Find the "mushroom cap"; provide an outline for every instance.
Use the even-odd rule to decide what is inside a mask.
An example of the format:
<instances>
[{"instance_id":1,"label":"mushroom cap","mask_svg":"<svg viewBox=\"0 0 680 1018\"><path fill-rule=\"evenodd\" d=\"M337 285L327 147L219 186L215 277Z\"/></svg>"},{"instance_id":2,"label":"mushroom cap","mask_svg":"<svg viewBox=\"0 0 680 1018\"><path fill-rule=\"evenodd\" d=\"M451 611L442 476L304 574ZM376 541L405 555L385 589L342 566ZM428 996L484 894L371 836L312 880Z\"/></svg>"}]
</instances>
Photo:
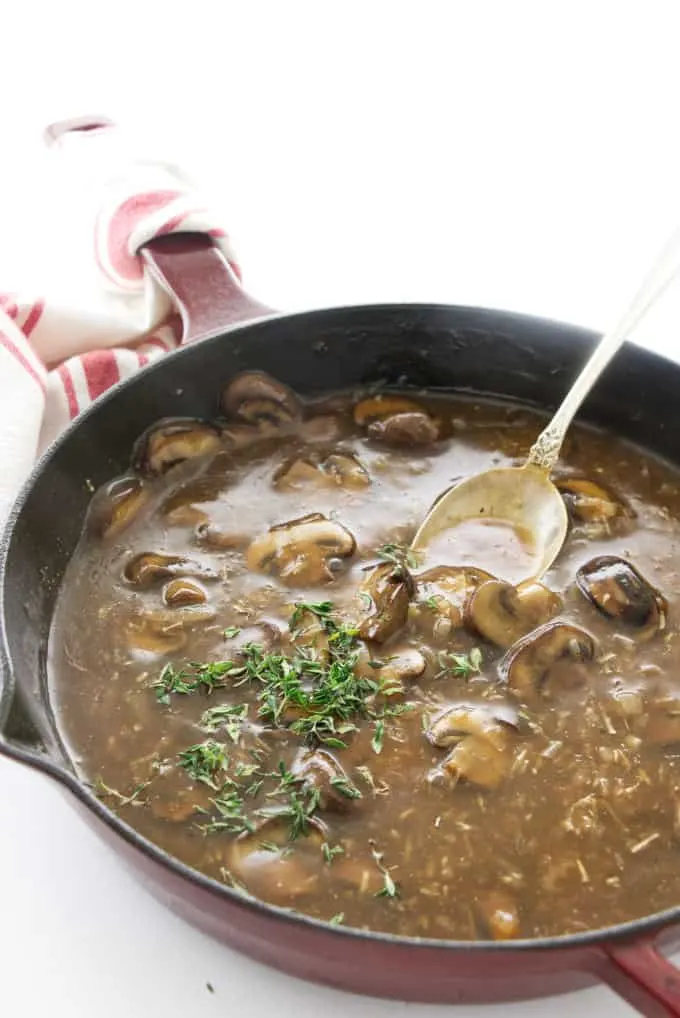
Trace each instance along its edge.
<instances>
[{"instance_id":1,"label":"mushroom cap","mask_svg":"<svg viewBox=\"0 0 680 1018\"><path fill-rule=\"evenodd\" d=\"M455 629L463 624L465 607L469 598L481 584L495 579L491 574L481 569L469 566L438 566L417 575L416 579L418 594L418 603L428 601L436 602L436 613L449 619Z\"/></svg>"},{"instance_id":2,"label":"mushroom cap","mask_svg":"<svg viewBox=\"0 0 680 1018\"><path fill-rule=\"evenodd\" d=\"M253 540L247 551L247 564L252 571L276 571L282 579L303 584L308 583L312 584L326 582L334 577L328 563L330 558L347 558L355 552L356 544L353 535L341 524L317 513L278 525Z\"/></svg>"},{"instance_id":3,"label":"mushroom cap","mask_svg":"<svg viewBox=\"0 0 680 1018\"><path fill-rule=\"evenodd\" d=\"M512 730L516 729L518 721L517 712L506 704L478 703L459 703L446 708L436 716L425 733L427 739L432 745L442 748L447 748L459 742L462 738L471 735L488 740L499 751L505 750L509 744Z\"/></svg>"},{"instance_id":4,"label":"mushroom cap","mask_svg":"<svg viewBox=\"0 0 680 1018\"><path fill-rule=\"evenodd\" d=\"M593 637L585 630L571 624L553 621L541 626L518 641L506 654L499 665L499 676L519 699L528 702L535 700L537 696L550 695L552 686L575 687L585 684L586 676L581 665L594 659L596 646Z\"/></svg>"},{"instance_id":5,"label":"mushroom cap","mask_svg":"<svg viewBox=\"0 0 680 1018\"><path fill-rule=\"evenodd\" d=\"M159 655L170 653L183 647L187 639L187 631L196 626L203 625L214 620L216 616L214 609L204 604L174 609L166 609L141 612L130 618L127 624L127 634L128 644L131 648Z\"/></svg>"},{"instance_id":6,"label":"mushroom cap","mask_svg":"<svg viewBox=\"0 0 680 1018\"><path fill-rule=\"evenodd\" d=\"M502 648L506 649L538 626L548 621L562 610L562 602L559 596L537 581L527 581L515 587L500 580L490 580L480 585L471 595L465 608L465 619L469 626L490 642Z\"/></svg>"},{"instance_id":7,"label":"mushroom cap","mask_svg":"<svg viewBox=\"0 0 680 1018\"><path fill-rule=\"evenodd\" d=\"M268 423L276 426L289 423L299 418L301 413L300 403L294 392L287 386L262 372L250 371L236 376L223 392L221 404L226 416L240 418L250 424Z\"/></svg>"},{"instance_id":8,"label":"mushroom cap","mask_svg":"<svg viewBox=\"0 0 680 1018\"><path fill-rule=\"evenodd\" d=\"M434 746L442 748L453 747L445 760L430 774L431 780L444 780L455 785L459 780L464 780L481 788L489 790L495 789L505 779L512 762L512 732L517 728L517 713L505 704L479 703L460 703L447 708L434 719L425 733L427 739Z\"/></svg>"},{"instance_id":9,"label":"mushroom cap","mask_svg":"<svg viewBox=\"0 0 680 1018\"><path fill-rule=\"evenodd\" d=\"M573 518L584 524L598 524L609 527L613 522L633 519L635 514L631 507L622 499L599 481L594 481L582 475L557 477L554 483L562 495Z\"/></svg>"},{"instance_id":10,"label":"mushroom cap","mask_svg":"<svg viewBox=\"0 0 680 1018\"><path fill-rule=\"evenodd\" d=\"M156 582L172 577L186 577L191 576L206 579L217 579L217 572L197 561L180 556L156 552L142 552L129 559L125 566L123 575L128 582L138 587L147 588L151 586Z\"/></svg>"},{"instance_id":11,"label":"mushroom cap","mask_svg":"<svg viewBox=\"0 0 680 1018\"><path fill-rule=\"evenodd\" d=\"M396 649L391 652L383 665L377 670L377 674L382 682L389 683L394 683L413 680L421 676L427 667L427 661L421 651L414 647L409 646L401 649Z\"/></svg>"},{"instance_id":12,"label":"mushroom cap","mask_svg":"<svg viewBox=\"0 0 680 1018\"><path fill-rule=\"evenodd\" d=\"M177 578L167 583L163 589L162 594L163 602L169 607L182 607L190 605L202 604L207 601L207 596L205 590L198 584L184 578Z\"/></svg>"},{"instance_id":13,"label":"mushroom cap","mask_svg":"<svg viewBox=\"0 0 680 1018\"><path fill-rule=\"evenodd\" d=\"M358 595L362 617L358 625L358 634L361 639L383 643L407 623L412 584L411 576L405 568L389 563L381 563L373 568L367 575L361 585Z\"/></svg>"},{"instance_id":14,"label":"mushroom cap","mask_svg":"<svg viewBox=\"0 0 680 1018\"><path fill-rule=\"evenodd\" d=\"M258 824L254 832L242 834L226 844L227 867L238 879L243 881L249 891L258 897L277 902L288 902L311 892L319 881L323 862L321 847L327 836L326 828L316 816L309 818L309 831L306 837L297 839L294 852L290 851L290 829L285 817L273 815Z\"/></svg>"},{"instance_id":15,"label":"mushroom cap","mask_svg":"<svg viewBox=\"0 0 680 1018\"><path fill-rule=\"evenodd\" d=\"M423 411L413 411L394 414L373 421L368 425L367 432L369 437L390 446L397 448L406 448L430 445L437 441L439 437L439 426L436 420Z\"/></svg>"},{"instance_id":16,"label":"mushroom cap","mask_svg":"<svg viewBox=\"0 0 680 1018\"><path fill-rule=\"evenodd\" d=\"M150 493L140 478L127 476L119 478L110 483L103 491L95 496L90 512L90 525L92 530L103 538L115 537L130 525L148 501Z\"/></svg>"},{"instance_id":17,"label":"mushroom cap","mask_svg":"<svg viewBox=\"0 0 680 1018\"><path fill-rule=\"evenodd\" d=\"M483 934L493 940L500 941L518 938L521 933L521 924L517 903L507 890L500 888L480 894L476 902L475 912Z\"/></svg>"},{"instance_id":18,"label":"mushroom cap","mask_svg":"<svg viewBox=\"0 0 680 1018\"><path fill-rule=\"evenodd\" d=\"M638 630L638 637L649 637L664 628L668 607L665 599L639 572L629 561L615 556L597 556L579 568L576 577L578 588L584 595L602 614L611 619L619 619L626 625Z\"/></svg>"},{"instance_id":19,"label":"mushroom cap","mask_svg":"<svg viewBox=\"0 0 680 1018\"><path fill-rule=\"evenodd\" d=\"M319 805L321 809L345 813L351 806L356 805L359 796L353 797L342 792L341 788L353 789L353 785L341 764L329 751L322 749L302 749L294 759L289 769L301 783L303 788L315 789L320 793Z\"/></svg>"},{"instance_id":20,"label":"mushroom cap","mask_svg":"<svg viewBox=\"0 0 680 1018\"><path fill-rule=\"evenodd\" d=\"M136 443L133 453L133 465L140 473L151 476L161 475L180 463L217 452L221 444L220 430L213 424L203 420L184 418L166 418L147 430Z\"/></svg>"},{"instance_id":21,"label":"mushroom cap","mask_svg":"<svg viewBox=\"0 0 680 1018\"><path fill-rule=\"evenodd\" d=\"M288 461L278 468L273 477L274 487L280 490L295 490L307 488L320 489L329 489L337 487L356 489L364 488L370 484L370 478L365 468L353 454L345 453L333 453L324 458L310 457L306 458L298 457Z\"/></svg>"}]
</instances>

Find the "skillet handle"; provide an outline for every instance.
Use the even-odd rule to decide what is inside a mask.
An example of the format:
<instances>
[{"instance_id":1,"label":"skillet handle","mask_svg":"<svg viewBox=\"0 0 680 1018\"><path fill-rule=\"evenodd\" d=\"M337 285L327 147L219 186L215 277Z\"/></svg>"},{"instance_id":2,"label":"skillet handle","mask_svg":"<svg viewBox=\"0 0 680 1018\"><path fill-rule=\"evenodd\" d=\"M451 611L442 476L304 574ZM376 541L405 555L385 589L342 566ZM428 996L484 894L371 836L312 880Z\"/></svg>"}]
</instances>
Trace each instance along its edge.
<instances>
[{"instance_id":1,"label":"skillet handle","mask_svg":"<svg viewBox=\"0 0 680 1018\"><path fill-rule=\"evenodd\" d=\"M50 728L49 720L44 716L39 716L30 709L15 681L5 648L0 646L0 756L5 756L32 767L66 783L71 779L67 766L62 766L63 755Z\"/></svg>"},{"instance_id":2,"label":"skillet handle","mask_svg":"<svg viewBox=\"0 0 680 1018\"><path fill-rule=\"evenodd\" d=\"M244 291L221 251L207 234L177 233L156 237L141 249L141 254L148 272L170 297L178 310L183 324L182 345L222 330L234 324L271 315L274 311L253 298Z\"/></svg>"},{"instance_id":3,"label":"skillet handle","mask_svg":"<svg viewBox=\"0 0 680 1018\"><path fill-rule=\"evenodd\" d=\"M614 990L647 1018L678 1018L680 1014L680 970L659 951L654 937L649 936L631 942L611 943L602 948L602 966L597 968L599 976Z\"/></svg>"}]
</instances>

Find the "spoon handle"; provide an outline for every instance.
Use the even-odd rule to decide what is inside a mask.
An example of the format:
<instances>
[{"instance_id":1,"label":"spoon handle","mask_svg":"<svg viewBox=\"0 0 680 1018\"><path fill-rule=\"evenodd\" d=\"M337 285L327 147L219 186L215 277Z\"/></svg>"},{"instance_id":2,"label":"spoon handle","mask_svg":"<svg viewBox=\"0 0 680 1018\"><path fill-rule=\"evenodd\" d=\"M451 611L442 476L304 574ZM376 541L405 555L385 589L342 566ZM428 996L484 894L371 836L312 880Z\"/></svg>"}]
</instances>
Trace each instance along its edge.
<instances>
[{"instance_id":1,"label":"spoon handle","mask_svg":"<svg viewBox=\"0 0 680 1018\"><path fill-rule=\"evenodd\" d=\"M551 473L559 456L566 432L582 403L599 377L630 333L665 290L680 269L680 228L670 238L625 313L614 328L603 336L578 376L550 422L539 436L529 452L527 463Z\"/></svg>"}]
</instances>

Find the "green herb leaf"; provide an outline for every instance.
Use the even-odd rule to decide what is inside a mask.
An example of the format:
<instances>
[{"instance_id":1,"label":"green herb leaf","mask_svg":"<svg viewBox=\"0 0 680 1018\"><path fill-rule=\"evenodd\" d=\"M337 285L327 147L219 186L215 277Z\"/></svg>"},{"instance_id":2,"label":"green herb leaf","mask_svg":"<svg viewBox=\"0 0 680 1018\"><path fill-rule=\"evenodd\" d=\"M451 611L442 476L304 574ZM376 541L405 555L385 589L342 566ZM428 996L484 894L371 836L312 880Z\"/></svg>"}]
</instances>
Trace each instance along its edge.
<instances>
[{"instance_id":1,"label":"green herb leaf","mask_svg":"<svg viewBox=\"0 0 680 1018\"><path fill-rule=\"evenodd\" d=\"M479 674L482 662L482 655L479 648L473 648L469 654L443 653L439 655L439 661L441 668L438 677L443 675L450 674L456 677L468 678L474 674Z\"/></svg>"},{"instance_id":2,"label":"green herb leaf","mask_svg":"<svg viewBox=\"0 0 680 1018\"><path fill-rule=\"evenodd\" d=\"M345 778L337 776L332 778L330 784L334 788L344 796L350 799L357 799L362 798L362 794L359 789Z\"/></svg>"},{"instance_id":3,"label":"green herb leaf","mask_svg":"<svg viewBox=\"0 0 680 1018\"><path fill-rule=\"evenodd\" d=\"M226 676L234 667L233 662L223 661L224 662L190 663L186 668L176 669L170 662L164 666L158 678L151 686L155 689L158 702L166 705L170 704L170 694L189 695L200 690L209 694L215 689L226 686Z\"/></svg>"},{"instance_id":4,"label":"green herb leaf","mask_svg":"<svg viewBox=\"0 0 680 1018\"><path fill-rule=\"evenodd\" d=\"M115 789L105 784L102 779L97 779L94 786L95 792L99 798L113 798L121 807L131 805L142 805L145 803L138 798L142 791L146 789L150 783L149 781L143 782L137 785L130 794L126 795Z\"/></svg>"},{"instance_id":5,"label":"green herb leaf","mask_svg":"<svg viewBox=\"0 0 680 1018\"><path fill-rule=\"evenodd\" d=\"M399 895L399 890L389 871L383 863L383 853L379 852L375 849L375 844L371 841L371 852L374 860L383 877L383 887L376 893L376 897L387 897L394 898Z\"/></svg>"},{"instance_id":6,"label":"green herb leaf","mask_svg":"<svg viewBox=\"0 0 680 1018\"><path fill-rule=\"evenodd\" d=\"M379 754L382 752L384 740L385 728L384 722L382 719L378 719L374 724L374 734L371 743L371 747L374 753Z\"/></svg>"},{"instance_id":7,"label":"green herb leaf","mask_svg":"<svg viewBox=\"0 0 680 1018\"><path fill-rule=\"evenodd\" d=\"M321 845L322 853L327 864L331 864L335 855L344 854L344 848L340 845L330 846L326 841Z\"/></svg>"},{"instance_id":8,"label":"green herb leaf","mask_svg":"<svg viewBox=\"0 0 680 1018\"><path fill-rule=\"evenodd\" d=\"M344 911L336 914L328 920L329 924L335 926L342 924L344 920Z\"/></svg>"},{"instance_id":9,"label":"green herb leaf","mask_svg":"<svg viewBox=\"0 0 680 1018\"><path fill-rule=\"evenodd\" d=\"M220 704L205 711L202 716L200 722L201 727L212 733L223 727L232 742L238 743L242 727L248 713L248 704Z\"/></svg>"},{"instance_id":10,"label":"green herb leaf","mask_svg":"<svg viewBox=\"0 0 680 1018\"><path fill-rule=\"evenodd\" d=\"M186 771L191 778L205 784L213 790L218 791L220 786L216 783L216 777L219 772L226 772L228 765L228 758L225 745L212 740L206 740L205 742L192 746L178 754L179 763Z\"/></svg>"},{"instance_id":11,"label":"green herb leaf","mask_svg":"<svg viewBox=\"0 0 680 1018\"><path fill-rule=\"evenodd\" d=\"M225 639L232 639L239 635L241 631L240 627L231 626L224 629L223 634Z\"/></svg>"},{"instance_id":12,"label":"green herb leaf","mask_svg":"<svg viewBox=\"0 0 680 1018\"><path fill-rule=\"evenodd\" d=\"M408 546L394 542L383 545L377 549L376 555L382 561L391 563L403 569L413 569L417 567L417 560L415 556Z\"/></svg>"},{"instance_id":13,"label":"green herb leaf","mask_svg":"<svg viewBox=\"0 0 680 1018\"><path fill-rule=\"evenodd\" d=\"M377 892L377 897L387 897L394 898L398 896L398 889L389 872L386 869L382 871L384 883L380 891Z\"/></svg>"}]
</instances>

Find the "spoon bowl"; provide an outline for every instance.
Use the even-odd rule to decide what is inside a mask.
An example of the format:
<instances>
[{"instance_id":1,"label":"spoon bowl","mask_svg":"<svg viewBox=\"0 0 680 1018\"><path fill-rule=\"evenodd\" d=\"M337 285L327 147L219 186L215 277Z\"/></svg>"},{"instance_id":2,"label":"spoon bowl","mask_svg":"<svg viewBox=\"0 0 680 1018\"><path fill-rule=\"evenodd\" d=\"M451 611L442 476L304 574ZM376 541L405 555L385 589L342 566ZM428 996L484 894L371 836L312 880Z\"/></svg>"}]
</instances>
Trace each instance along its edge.
<instances>
[{"instance_id":1,"label":"spoon bowl","mask_svg":"<svg viewBox=\"0 0 680 1018\"><path fill-rule=\"evenodd\" d=\"M439 536L450 530L452 545L455 541L455 530L459 525L468 521L505 525L513 529L526 549L528 566L527 579L539 578L548 569L564 543L568 526L568 516L564 501L545 470L530 462L520 467L496 468L467 478L448 491L436 502L415 536L412 545L414 552L421 553Z\"/></svg>"}]
</instances>

